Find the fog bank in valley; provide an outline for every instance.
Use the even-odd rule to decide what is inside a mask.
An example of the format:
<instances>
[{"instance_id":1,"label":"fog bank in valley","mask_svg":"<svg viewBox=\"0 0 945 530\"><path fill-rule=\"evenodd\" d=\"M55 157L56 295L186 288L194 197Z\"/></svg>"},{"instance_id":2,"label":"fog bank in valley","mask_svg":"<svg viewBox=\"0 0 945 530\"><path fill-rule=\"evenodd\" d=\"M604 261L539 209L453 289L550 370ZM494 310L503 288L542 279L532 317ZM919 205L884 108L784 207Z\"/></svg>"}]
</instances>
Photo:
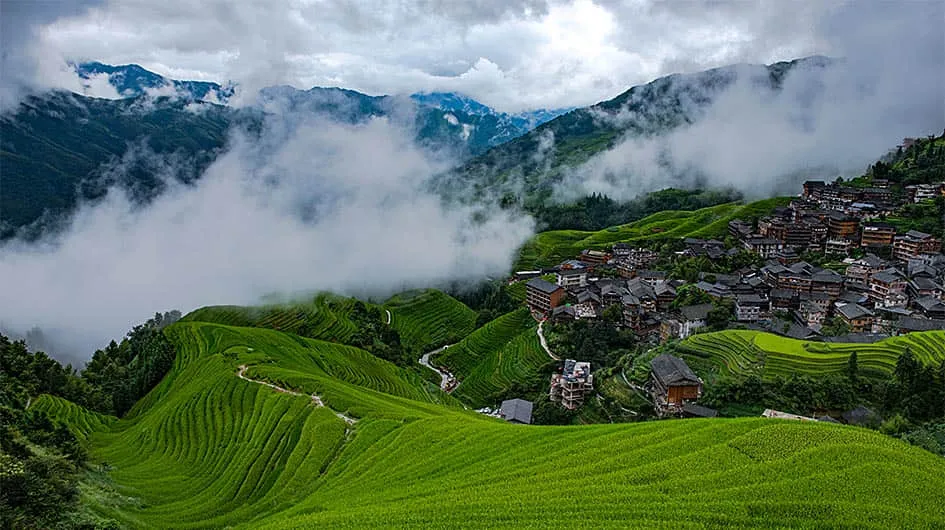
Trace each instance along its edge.
<instances>
[{"instance_id":1,"label":"fog bank in valley","mask_svg":"<svg viewBox=\"0 0 945 530\"><path fill-rule=\"evenodd\" d=\"M529 218L447 204L423 190L426 179L450 163L411 144L412 133L380 117L358 125L333 123L317 116L271 116L261 137L234 132L228 151L217 159L193 187L168 179L168 190L145 207L136 207L119 187L111 189L103 202L81 206L67 231L37 243L11 242L0 249L0 327L19 336L38 325L51 352L66 360L82 359L156 312L176 308L185 311L210 304L256 304L265 296L289 297L320 290L380 298L406 288L505 273L517 248L534 228ZM135 157L154 157L149 166L174 163L137 149ZM110 170L113 174L135 161L127 157ZM168 167L157 173L173 175L176 169Z\"/></svg>"}]
</instances>

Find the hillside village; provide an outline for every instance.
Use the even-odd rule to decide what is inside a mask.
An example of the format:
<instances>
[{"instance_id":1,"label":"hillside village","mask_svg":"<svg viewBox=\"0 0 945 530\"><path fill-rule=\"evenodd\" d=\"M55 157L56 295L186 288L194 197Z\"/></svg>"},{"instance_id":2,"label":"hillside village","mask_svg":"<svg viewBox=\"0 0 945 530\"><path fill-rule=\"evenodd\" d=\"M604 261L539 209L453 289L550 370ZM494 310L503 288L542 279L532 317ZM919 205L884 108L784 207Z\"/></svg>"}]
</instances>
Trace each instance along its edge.
<instances>
[{"instance_id":1,"label":"hillside village","mask_svg":"<svg viewBox=\"0 0 945 530\"><path fill-rule=\"evenodd\" d=\"M927 204L945 195L945 182L909 185L895 189L888 180L872 178L867 181L842 182L806 181L798 197L758 219L733 219L728 224L728 235L721 239L685 238L667 261L664 253L644 245L617 243L608 248L589 248L551 268L516 272L510 282L526 283L526 302L536 318L556 324L598 320L619 310L619 328L632 331L639 342L656 346L711 330L742 329L763 331L794 339L865 344L907 333L945 329L945 262L940 235L899 228L888 220L900 215L908 205ZM677 357L652 363L651 381L646 385L658 413L684 415L714 415L714 411L692 404L702 391L702 381ZM578 398L562 399L562 382L575 378L566 372L552 376L550 398L571 410L581 405L584 392L591 392L591 383L572 384ZM688 280L673 275L671 266L687 260L694 263L733 264L723 272L698 271ZM691 386L683 397L673 397L662 378L679 378Z\"/></svg>"}]
</instances>

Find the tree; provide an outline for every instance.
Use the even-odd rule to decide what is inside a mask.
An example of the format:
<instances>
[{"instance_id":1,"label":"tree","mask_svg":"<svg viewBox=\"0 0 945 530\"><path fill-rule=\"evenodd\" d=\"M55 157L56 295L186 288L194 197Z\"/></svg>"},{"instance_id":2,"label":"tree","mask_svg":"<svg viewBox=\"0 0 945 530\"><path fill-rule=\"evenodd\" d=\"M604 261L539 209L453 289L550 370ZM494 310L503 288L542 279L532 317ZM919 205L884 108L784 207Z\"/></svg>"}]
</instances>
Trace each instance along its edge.
<instances>
[{"instance_id":1,"label":"tree","mask_svg":"<svg viewBox=\"0 0 945 530\"><path fill-rule=\"evenodd\" d=\"M623 312L622 308L619 304L615 304L608 307L603 311L602 318L606 321L614 325L620 325L623 319Z\"/></svg>"},{"instance_id":2,"label":"tree","mask_svg":"<svg viewBox=\"0 0 945 530\"><path fill-rule=\"evenodd\" d=\"M724 330L728 325L732 317L732 310L728 307L721 305L714 308L707 314L706 323L709 328L714 331Z\"/></svg>"},{"instance_id":3,"label":"tree","mask_svg":"<svg viewBox=\"0 0 945 530\"><path fill-rule=\"evenodd\" d=\"M838 316L836 316L825 322L821 329L821 334L824 336L841 336L850 333L850 326Z\"/></svg>"},{"instance_id":4,"label":"tree","mask_svg":"<svg viewBox=\"0 0 945 530\"><path fill-rule=\"evenodd\" d=\"M898 359L894 373L896 380L908 394L911 391L917 376L920 366L912 353L910 348L907 346L904 352Z\"/></svg>"},{"instance_id":5,"label":"tree","mask_svg":"<svg viewBox=\"0 0 945 530\"><path fill-rule=\"evenodd\" d=\"M856 381L858 374L858 361L857 354L854 350L850 355L848 359L847 368L847 375L851 381Z\"/></svg>"}]
</instances>

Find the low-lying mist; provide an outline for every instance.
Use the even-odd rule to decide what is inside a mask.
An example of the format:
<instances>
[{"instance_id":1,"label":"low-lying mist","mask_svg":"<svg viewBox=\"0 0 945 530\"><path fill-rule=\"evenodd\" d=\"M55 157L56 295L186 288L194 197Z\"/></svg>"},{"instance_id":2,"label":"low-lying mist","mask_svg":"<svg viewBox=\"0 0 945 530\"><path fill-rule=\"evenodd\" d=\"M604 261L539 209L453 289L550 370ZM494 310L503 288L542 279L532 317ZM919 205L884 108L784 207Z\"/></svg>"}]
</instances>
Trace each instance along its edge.
<instances>
[{"instance_id":1,"label":"low-lying mist","mask_svg":"<svg viewBox=\"0 0 945 530\"><path fill-rule=\"evenodd\" d=\"M177 308L184 312L209 304L258 304L263 297L291 297L320 290L363 296L383 297L403 289L505 273L518 246L533 232L532 219L501 211L484 211L448 204L424 190L424 181L450 163L412 144L413 133L378 117L360 125L337 124L316 116L273 116L260 136L234 132L229 147L193 186L168 179L166 192L144 207L137 206L120 187L112 188L102 202L80 206L66 232L30 244L15 240L0 248L0 328L19 337L38 326L48 353L72 362L87 359L93 351L159 311ZM154 157L149 166L169 163L167 158ZM111 172L136 162L126 157ZM145 150L136 150L135 157L155 156ZM173 167L160 173L174 175Z\"/></svg>"},{"instance_id":2,"label":"low-lying mist","mask_svg":"<svg viewBox=\"0 0 945 530\"><path fill-rule=\"evenodd\" d=\"M621 200L666 187L735 187L750 197L797 193L799 183L806 179L858 175L904 138L941 133L945 126L945 3L905 5L888 2L851 2L821 20L817 31L834 57L825 69L816 58L790 70L779 90L767 84L768 72L759 66L740 65L732 67L737 79L720 94L712 94L712 104L703 108L684 98L678 103L688 116L697 118L690 124L658 136L629 136L569 173L555 192L562 201L596 192ZM614 116L600 116L620 123L634 120L633 113L626 110ZM686 83L693 78L682 77L675 82Z\"/></svg>"}]
</instances>

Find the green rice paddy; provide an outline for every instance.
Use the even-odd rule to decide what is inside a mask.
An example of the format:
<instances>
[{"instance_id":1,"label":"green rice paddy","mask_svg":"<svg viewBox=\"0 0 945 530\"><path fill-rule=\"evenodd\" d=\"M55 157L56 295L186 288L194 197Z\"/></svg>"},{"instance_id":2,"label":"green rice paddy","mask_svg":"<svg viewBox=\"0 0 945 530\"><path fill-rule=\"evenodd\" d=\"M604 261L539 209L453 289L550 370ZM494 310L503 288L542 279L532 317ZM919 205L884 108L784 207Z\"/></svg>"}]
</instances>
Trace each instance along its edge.
<instances>
[{"instance_id":1,"label":"green rice paddy","mask_svg":"<svg viewBox=\"0 0 945 530\"><path fill-rule=\"evenodd\" d=\"M686 355L709 362L723 372L738 375L756 375L768 378L798 374L821 375L841 372L846 369L850 354L856 352L859 369L889 373L893 370L899 357L908 349L921 362L928 364L937 364L945 360L945 332L937 331L916 333L890 338L871 344L831 343L795 340L768 333L743 330L728 330L719 332L694 335L678 345L679 350Z\"/></svg>"},{"instance_id":2,"label":"green rice paddy","mask_svg":"<svg viewBox=\"0 0 945 530\"><path fill-rule=\"evenodd\" d=\"M410 373L355 348L264 329L182 321L164 330L180 351L170 374L123 419L94 416L60 400L42 398L34 403L83 433L93 460L111 468L95 489L83 488L84 499L94 511L133 528L355 528L378 527L459 528L546 528L559 526L661 528L751 527L768 528L929 528L945 526L945 459L874 432L852 427L762 419L664 421L627 424L550 427L514 425L463 410L455 400ZM526 324L502 321L466 344L516 344ZM281 392L257 382L269 381L299 394ZM337 412L358 420L349 425ZM250 380L237 377L242 365ZM326 406L318 406L311 394L316 393Z\"/></svg>"},{"instance_id":3,"label":"green rice paddy","mask_svg":"<svg viewBox=\"0 0 945 530\"><path fill-rule=\"evenodd\" d=\"M391 312L391 324L400 334L402 344L418 353L424 353L444 345L457 342L474 330L477 316L476 312L457 300L439 290L429 289L418 291L412 291L396 295L385 302L383 307Z\"/></svg>"},{"instance_id":4,"label":"green rice paddy","mask_svg":"<svg viewBox=\"0 0 945 530\"><path fill-rule=\"evenodd\" d=\"M472 406L479 407L496 405L488 399L493 394L508 389L516 381L525 381L535 376L550 359L540 345L536 330L537 325L526 307L497 318L474 332L457 344L445 350L434 359L437 363L446 366L461 382L453 394Z\"/></svg>"}]
</instances>

